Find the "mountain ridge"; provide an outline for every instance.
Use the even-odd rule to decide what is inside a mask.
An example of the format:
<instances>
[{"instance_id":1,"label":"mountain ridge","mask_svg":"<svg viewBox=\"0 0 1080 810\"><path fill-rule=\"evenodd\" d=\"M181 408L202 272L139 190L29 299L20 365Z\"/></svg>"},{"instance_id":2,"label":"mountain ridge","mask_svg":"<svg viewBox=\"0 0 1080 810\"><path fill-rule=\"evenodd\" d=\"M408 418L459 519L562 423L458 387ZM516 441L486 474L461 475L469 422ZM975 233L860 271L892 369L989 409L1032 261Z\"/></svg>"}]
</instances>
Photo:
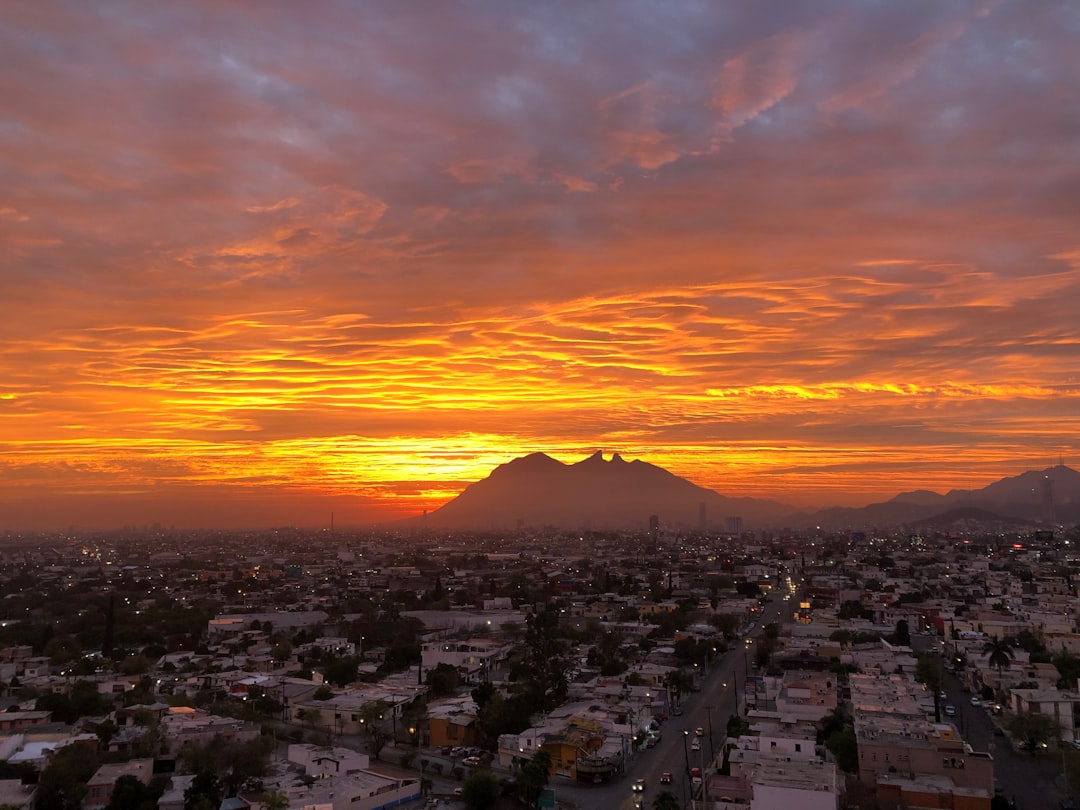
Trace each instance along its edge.
<instances>
[{"instance_id":1,"label":"mountain ridge","mask_svg":"<svg viewBox=\"0 0 1080 810\"><path fill-rule=\"evenodd\" d=\"M953 489L944 494L922 489L900 493L889 500L858 508L836 507L808 512L776 500L731 496L700 486L639 458L628 462L617 451L607 461L600 450L569 465L538 451L496 466L487 477L467 486L458 496L423 518L428 526L459 529L497 529L541 526L646 529L653 514L664 528L716 529L820 526L834 529L934 523L936 516L960 515L1020 526L1080 522L1080 473L1064 465L1004 478L978 490Z\"/></svg>"}]
</instances>

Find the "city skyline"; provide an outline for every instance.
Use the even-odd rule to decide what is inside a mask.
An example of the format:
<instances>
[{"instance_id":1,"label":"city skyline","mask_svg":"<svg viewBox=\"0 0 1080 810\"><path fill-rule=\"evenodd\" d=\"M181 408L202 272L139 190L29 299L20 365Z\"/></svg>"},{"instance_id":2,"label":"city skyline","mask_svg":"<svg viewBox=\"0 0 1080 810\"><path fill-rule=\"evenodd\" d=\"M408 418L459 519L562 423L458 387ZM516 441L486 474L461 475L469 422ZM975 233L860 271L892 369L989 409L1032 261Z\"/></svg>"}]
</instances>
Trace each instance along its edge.
<instances>
[{"instance_id":1,"label":"city skyline","mask_svg":"<svg viewBox=\"0 0 1080 810\"><path fill-rule=\"evenodd\" d=\"M388 521L433 510L502 463L534 451L572 462L598 450L652 463L724 495L768 498L806 508L879 502L905 490L969 488L1080 456L1080 235L1080 94L1075 81L1080 10L1068 2L692 4L332 3L302 8L289 4L6 4L0 17L0 423L0 529L159 523L181 526L323 525L332 511L341 525Z\"/></svg>"}]
</instances>

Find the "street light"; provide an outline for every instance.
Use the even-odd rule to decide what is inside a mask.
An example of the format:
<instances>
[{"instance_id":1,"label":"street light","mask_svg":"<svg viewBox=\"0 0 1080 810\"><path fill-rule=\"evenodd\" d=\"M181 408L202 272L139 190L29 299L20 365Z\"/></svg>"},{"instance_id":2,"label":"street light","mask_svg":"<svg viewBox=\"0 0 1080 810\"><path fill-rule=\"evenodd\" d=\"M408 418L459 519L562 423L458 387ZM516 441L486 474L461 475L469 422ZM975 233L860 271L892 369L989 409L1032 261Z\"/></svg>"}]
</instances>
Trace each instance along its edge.
<instances>
[{"instance_id":1,"label":"street light","mask_svg":"<svg viewBox=\"0 0 1080 810\"><path fill-rule=\"evenodd\" d=\"M692 793L692 787L688 754L687 741L689 734L689 730L683 730L683 741L686 776L686 781L683 785L689 785ZM684 800L683 804L686 805L686 789L684 786L684 792L683 796Z\"/></svg>"}]
</instances>

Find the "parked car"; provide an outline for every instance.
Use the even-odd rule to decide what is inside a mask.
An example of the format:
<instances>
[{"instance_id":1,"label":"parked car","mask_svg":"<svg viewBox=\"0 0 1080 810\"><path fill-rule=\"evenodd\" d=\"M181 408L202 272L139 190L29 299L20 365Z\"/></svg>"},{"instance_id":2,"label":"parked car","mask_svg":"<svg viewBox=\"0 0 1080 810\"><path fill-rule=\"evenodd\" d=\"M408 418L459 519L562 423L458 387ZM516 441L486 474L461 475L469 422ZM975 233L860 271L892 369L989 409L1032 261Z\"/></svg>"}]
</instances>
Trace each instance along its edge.
<instances>
[{"instance_id":1,"label":"parked car","mask_svg":"<svg viewBox=\"0 0 1080 810\"><path fill-rule=\"evenodd\" d=\"M955 707L951 704L949 704L944 707L944 711L945 715L950 716L955 716L956 712Z\"/></svg>"},{"instance_id":2,"label":"parked car","mask_svg":"<svg viewBox=\"0 0 1080 810\"><path fill-rule=\"evenodd\" d=\"M463 765L473 767L478 766L482 763L480 757L476 756L470 756L463 759L462 762Z\"/></svg>"},{"instance_id":3,"label":"parked car","mask_svg":"<svg viewBox=\"0 0 1080 810\"><path fill-rule=\"evenodd\" d=\"M980 706L981 704L979 697L975 695L973 695L970 700L971 705L976 706Z\"/></svg>"},{"instance_id":4,"label":"parked car","mask_svg":"<svg viewBox=\"0 0 1080 810\"><path fill-rule=\"evenodd\" d=\"M690 750L693 751L700 751L701 747L701 743L699 739L695 738L691 743Z\"/></svg>"}]
</instances>

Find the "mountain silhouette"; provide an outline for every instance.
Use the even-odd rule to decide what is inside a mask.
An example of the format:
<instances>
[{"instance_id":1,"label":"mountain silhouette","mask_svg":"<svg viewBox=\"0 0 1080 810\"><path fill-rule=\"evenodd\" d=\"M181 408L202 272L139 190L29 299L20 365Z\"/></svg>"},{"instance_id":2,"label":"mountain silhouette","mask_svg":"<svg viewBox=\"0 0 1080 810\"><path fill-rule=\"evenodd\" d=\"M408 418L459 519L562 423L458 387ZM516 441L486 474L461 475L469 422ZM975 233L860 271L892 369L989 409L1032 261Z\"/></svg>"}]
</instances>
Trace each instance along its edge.
<instances>
[{"instance_id":1,"label":"mountain silhouette","mask_svg":"<svg viewBox=\"0 0 1080 810\"><path fill-rule=\"evenodd\" d=\"M701 528L701 508L704 503L705 528L727 528L728 518L739 517L745 527L773 524L797 510L779 502L750 498L730 498L700 486L641 460L626 462L617 452L607 461L599 451L581 461L568 465L539 452L515 459L494 469L487 478L470 485L458 496L426 517L429 527L486 529L547 526L571 528L601 528L647 529L651 515L656 515L664 529L679 527Z\"/></svg>"},{"instance_id":2,"label":"mountain silhouette","mask_svg":"<svg viewBox=\"0 0 1080 810\"><path fill-rule=\"evenodd\" d=\"M819 525L833 528L859 526L889 526L930 522L966 510L969 520L976 514L984 514L987 523L991 520L1018 525L1080 524L1080 472L1060 464L1040 471L1029 471L1016 476L1002 479L978 490L952 490L944 495L925 490L902 493L887 501L860 508L832 508L801 517L796 522L801 525Z\"/></svg>"},{"instance_id":3,"label":"mountain silhouette","mask_svg":"<svg viewBox=\"0 0 1080 810\"><path fill-rule=\"evenodd\" d=\"M740 518L742 528L823 526L831 528L880 527L948 522L959 519L1025 526L1080 523L1080 472L1061 465L1000 480L978 490L953 490L943 495L925 489L902 493L889 500L859 508L834 507L809 514L773 500L727 496L697 485L662 468L640 460L626 462L617 452L607 461L599 451L581 461L567 465L541 452L519 457L494 469L487 478L469 485L458 496L424 518L430 528L469 529L499 529L548 526L574 528L647 530L650 516L657 515L661 528L728 530L730 518Z\"/></svg>"}]
</instances>

